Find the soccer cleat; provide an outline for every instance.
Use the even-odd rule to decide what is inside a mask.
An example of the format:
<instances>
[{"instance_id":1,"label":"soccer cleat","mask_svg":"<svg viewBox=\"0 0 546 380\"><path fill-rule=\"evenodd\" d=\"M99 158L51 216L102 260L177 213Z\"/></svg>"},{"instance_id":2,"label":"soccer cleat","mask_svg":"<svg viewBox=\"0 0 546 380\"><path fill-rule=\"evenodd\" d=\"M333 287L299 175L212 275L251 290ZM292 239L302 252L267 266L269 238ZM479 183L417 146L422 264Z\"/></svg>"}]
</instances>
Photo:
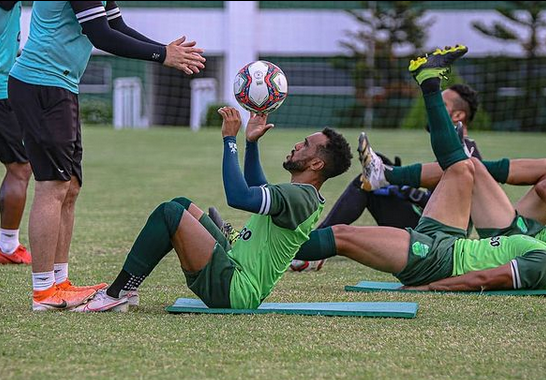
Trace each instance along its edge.
<instances>
[{"instance_id":1,"label":"soccer cleat","mask_svg":"<svg viewBox=\"0 0 546 380\"><path fill-rule=\"evenodd\" d=\"M127 298L128 304L130 306L139 306L139 295L138 290L131 290L127 291L125 290L121 290L119 294L120 297L124 297Z\"/></svg>"},{"instance_id":2,"label":"soccer cleat","mask_svg":"<svg viewBox=\"0 0 546 380\"><path fill-rule=\"evenodd\" d=\"M358 151L360 160L362 167L362 174L360 179L362 184L361 188L366 191L373 191L390 184L386 179L384 174L385 166L381 159L373 150L370 145L369 141L365 132L362 132L359 137Z\"/></svg>"},{"instance_id":3,"label":"soccer cleat","mask_svg":"<svg viewBox=\"0 0 546 380\"><path fill-rule=\"evenodd\" d=\"M74 286L71 282L71 281L67 279L61 283L56 285L60 290L69 291L86 291L90 289L96 291L106 288L109 285L105 283L96 284L98 285L86 286Z\"/></svg>"},{"instance_id":4,"label":"soccer cleat","mask_svg":"<svg viewBox=\"0 0 546 380\"><path fill-rule=\"evenodd\" d=\"M41 291L33 291L33 305L32 307L34 311L59 310L64 310L76 307L88 301L97 291L90 289L86 291L69 291L61 290L55 285L48 289Z\"/></svg>"},{"instance_id":5,"label":"soccer cleat","mask_svg":"<svg viewBox=\"0 0 546 380\"><path fill-rule=\"evenodd\" d=\"M436 49L432 54L427 54L423 57L419 57L414 60L411 60L408 69L420 86L426 79L433 78L442 78L447 79L447 75L450 71L450 67L454 61L466 54L468 50L467 46L459 45L455 45L455 47L450 47L448 46L444 49Z\"/></svg>"},{"instance_id":6,"label":"soccer cleat","mask_svg":"<svg viewBox=\"0 0 546 380\"><path fill-rule=\"evenodd\" d=\"M127 312L129 307L128 301L126 297L115 298L111 297L106 293L105 289L100 289L89 302L80 305L76 307L71 309L71 311L78 312L101 312L108 311Z\"/></svg>"},{"instance_id":7,"label":"soccer cleat","mask_svg":"<svg viewBox=\"0 0 546 380\"><path fill-rule=\"evenodd\" d=\"M211 219L225 236L232 247L239 237L240 232L233 227L230 222L225 222L220 215L217 209L213 207L209 207L208 214Z\"/></svg>"},{"instance_id":8,"label":"soccer cleat","mask_svg":"<svg viewBox=\"0 0 546 380\"><path fill-rule=\"evenodd\" d=\"M27 265L31 264L32 260L30 252L24 246L20 244L15 251L11 254L7 254L0 251L0 264L27 264Z\"/></svg>"},{"instance_id":9,"label":"soccer cleat","mask_svg":"<svg viewBox=\"0 0 546 380\"><path fill-rule=\"evenodd\" d=\"M288 269L291 271L296 272L315 271L319 271L324 265L327 259L323 259L314 261L308 261L293 259Z\"/></svg>"}]
</instances>

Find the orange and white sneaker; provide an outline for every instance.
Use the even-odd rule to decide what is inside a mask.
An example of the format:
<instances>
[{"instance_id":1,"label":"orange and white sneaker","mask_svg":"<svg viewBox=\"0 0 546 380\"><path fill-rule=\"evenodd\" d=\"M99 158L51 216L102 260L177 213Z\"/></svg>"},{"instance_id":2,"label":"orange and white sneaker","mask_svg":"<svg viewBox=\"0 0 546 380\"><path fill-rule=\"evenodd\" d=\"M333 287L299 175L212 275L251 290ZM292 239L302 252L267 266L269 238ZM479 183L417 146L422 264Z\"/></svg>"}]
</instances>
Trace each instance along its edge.
<instances>
[{"instance_id":1,"label":"orange and white sneaker","mask_svg":"<svg viewBox=\"0 0 546 380\"><path fill-rule=\"evenodd\" d=\"M106 288L109 285L105 283L96 284L98 285L86 286L74 286L71 282L71 281L67 279L63 282L56 285L60 290L67 291L72 291L76 292L81 291L86 291L90 289L96 291Z\"/></svg>"},{"instance_id":2,"label":"orange and white sneaker","mask_svg":"<svg viewBox=\"0 0 546 380\"><path fill-rule=\"evenodd\" d=\"M41 291L33 291L33 303L32 307L34 311L59 310L64 310L76 307L86 302L93 297L96 292L95 290L90 289L86 291L67 291L61 290L56 286L54 285L48 289Z\"/></svg>"},{"instance_id":3,"label":"orange and white sneaker","mask_svg":"<svg viewBox=\"0 0 546 380\"><path fill-rule=\"evenodd\" d=\"M24 246L20 244L15 251L11 254L7 254L0 251L0 264L4 265L7 264L26 264L28 265L32 263L32 260L30 252Z\"/></svg>"}]
</instances>

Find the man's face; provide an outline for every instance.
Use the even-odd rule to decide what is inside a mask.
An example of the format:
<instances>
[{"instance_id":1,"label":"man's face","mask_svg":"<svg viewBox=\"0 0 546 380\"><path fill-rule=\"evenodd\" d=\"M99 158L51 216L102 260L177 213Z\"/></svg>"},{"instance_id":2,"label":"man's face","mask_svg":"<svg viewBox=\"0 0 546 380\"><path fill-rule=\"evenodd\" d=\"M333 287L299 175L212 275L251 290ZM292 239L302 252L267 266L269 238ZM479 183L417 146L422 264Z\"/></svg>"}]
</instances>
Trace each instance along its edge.
<instances>
[{"instance_id":1,"label":"man's face","mask_svg":"<svg viewBox=\"0 0 546 380\"><path fill-rule=\"evenodd\" d=\"M290 154L286 158L285 162L283 163L283 167L290 172L304 172L311 164L316 163L316 161L321 159L317 155L319 145L320 146L325 146L328 138L320 131L309 136L303 141L296 144Z\"/></svg>"},{"instance_id":2,"label":"man's face","mask_svg":"<svg viewBox=\"0 0 546 380\"><path fill-rule=\"evenodd\" d=\"M465 123L464 119L466 115L464 111L458 108L457 106L462 100L459 95L454 90L447 89L442 92L442 97L448 113L454 124L460 121Z\"/></svg>"}]
</instances>

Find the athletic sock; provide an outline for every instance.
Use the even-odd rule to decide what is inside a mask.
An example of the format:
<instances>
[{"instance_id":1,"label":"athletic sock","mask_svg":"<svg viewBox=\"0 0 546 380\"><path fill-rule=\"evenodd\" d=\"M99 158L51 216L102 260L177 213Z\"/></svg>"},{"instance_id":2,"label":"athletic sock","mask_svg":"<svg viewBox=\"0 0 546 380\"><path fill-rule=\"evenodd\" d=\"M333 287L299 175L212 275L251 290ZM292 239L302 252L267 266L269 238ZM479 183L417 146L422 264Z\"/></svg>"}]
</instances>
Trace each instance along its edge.
<instances>
[{"instance_id":1,"label":"athletic sock","mask_svg":"<svg viewBox=\"0 0 546 380\"><path fill-rule=\"evenodd\" d=\"M322 228L311 232L309 240L301 246L295 257L295 259L307 261L313 261L325 259L335 256L337 253L335 244L335 240L332 227Z\"/></svg>"},{"instance_id":2,"label":"athletic sock","mask_svg":"<svg viewBox=\"0 0 546 380\"><path fill-rule=\"evenodd\" d=\"M52 287L55 283L55 278L54 271L47 272L42 272L32 273L32 277L33 289L35 291L43 291L48 289Z\"/></svg>"},{"instance_id":3,"label":"athletic sock","mask_svg":"<svg viewBox=\"0 0 546 380\"><path fill-rule=\"evenodd\" d=\"M137 290L142 283L146 277L145 275L138 276L132 275L126 271L122 270L117 277L109 287L106 292L108 296L116 298L120 298L120 293L123 289L123 291L132 291Z\"/></svg>"},{"instance_id":4,"label":"athletic sock","mask_svg":"<svg viewBox=\"0 0 546 380\"><path fill-rule=\"evenodd\" d=\"M481 161L484 165L493 178L498 182L504 184L507 180L509 175L510 161L507 157L497 161Z\"/></svg>"},{"instance_id":5,"label":"athletic sock","mask_svg":"<svg viewBox=\"0 0 546 380\"><path fill-rule=\"evenodd\" d=\"M436 83L437 78L426 79L421 86L426 107L428 120L430 128L430 135L432 148L440 166L445 170L450 166L460 161L469 159L460 141L452 121L447 112L439 87ZM436 91L432 92L435 87Z\"/></svg>"},{"instance_id":6,"label":"athletic sock","mask_svg":"<svg viewBox=\"0 0 546 380\"><path fill-rule=\"evenodd\" d=\"M119 297L119 290L129 290L125 287L135 286L138 287L142 282L153 270L161 260L164 257L173 249L171 242L171 238L177 229L185 209L180 203L171 201L163 203L155 209L149 217L145 225L139 234L126 258L123 269L107 292L110 296Z\"/></svg>"},{"instance_id":7,"label":"athletic sock","mask_svg":"<svg viewBox=\"0 0 546 380\"><path fill-rule=\"evenodd\" d=\"M55 263L54 266L55 283L60 284L68 279L68 263Z\"/></svg>"},{"instance_id":8,"label":"athletic sock","mask_svg":"<svg viewBox=\"0 0 546 380\"><path fill-rule=\"evenodd\" d=\"M19 245L19 229L12 230L10 229L4 229L0 228L0 249L4 254L8 255L13 254Z\"/></svg>"},{"instance_id":9,"label":"athletic sock","mask_svg":"<svg viewBox=\"0 0 546 380\"><path fill-rule=\"evenodd\" d=\"M391 167L391 166L386 167L384 171L385 177L389 183L393 185L404 186L406 185L411 187L418 188L421 186L421 180L422 164L418 163L410 165L398 167L396 166Z\"/></svg>"}]
</instances>

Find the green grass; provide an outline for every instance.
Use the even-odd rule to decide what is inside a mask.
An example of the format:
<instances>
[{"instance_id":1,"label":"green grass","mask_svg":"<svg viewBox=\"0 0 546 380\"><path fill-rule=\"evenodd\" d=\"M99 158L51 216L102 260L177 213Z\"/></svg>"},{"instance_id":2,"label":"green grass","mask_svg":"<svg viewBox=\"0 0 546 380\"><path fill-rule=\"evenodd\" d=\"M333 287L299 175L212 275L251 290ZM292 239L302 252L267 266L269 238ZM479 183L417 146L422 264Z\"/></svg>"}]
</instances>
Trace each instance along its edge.
<instances>
[{"instance_id":1,"label":"green grass","mask_svg":"<svg viewBox=\"0 0 546 380\"><path fill-rule=\"evenodd\" d=\"M364 279L389 281L393 279L390 275L379 273L342 258L330 259L322 271L315 273L287 273L269 298L269 302L344 301L417 301L421 307L415 320L264 315L255 316L169 315L163 309L179 296L191 297L175 256L170 254L141 286L141 306L125 314L110 313L90 315L73 314L68 312L34 313L30 310L31 294L30 267L0 267L0 379L41 379L48 377L78 379L292 379L543 379L546 375L546 298L489 297L423 294L368 294L343 292L343 286ZM204 208L214 204L227 219L240 226L246 219L246 214L227 207L222 189L221 170L222 143L219 130L206 130L196 133L180 129L156 129L149 131L114 131L108 128L87 128L84 132L84 185L77 205L76 224L71 250L70 278L79 285L112 281L121 267L126 253L149 213L159 202L181 195L187 196ZM545 136L537 134L475 133L484 157L539 157L544 155ZM427 134L421 131L374 131L370 135L373 145L389 156L400 155L406 163L432 160ZM271 183L289 180L280 163L291 148L311 130L272 130L261 144L262 164ZM321 191L327 200L327 212L346 185L360 171L356 158L350 172L327 183ZM517 199L527 189L506 187L512 199ZM22 242L27 243L28 206L22 228ZM366 212L356 223L364 225L374 223ZM359 130L344 131L351 142L356 142Z\"/></svg>"}]
</instances>

